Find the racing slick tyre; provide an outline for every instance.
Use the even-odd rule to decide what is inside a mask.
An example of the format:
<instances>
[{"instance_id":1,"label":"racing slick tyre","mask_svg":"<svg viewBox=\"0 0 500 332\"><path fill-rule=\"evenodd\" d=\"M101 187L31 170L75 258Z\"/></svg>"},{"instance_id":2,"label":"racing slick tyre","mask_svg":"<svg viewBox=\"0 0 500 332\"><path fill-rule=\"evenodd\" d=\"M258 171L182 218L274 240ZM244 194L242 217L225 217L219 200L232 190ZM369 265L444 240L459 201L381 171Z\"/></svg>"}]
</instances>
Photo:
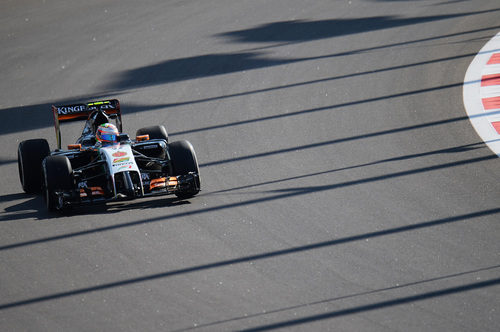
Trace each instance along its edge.
<instances>
[{"instance_id":1,"label":"racing slick tyre","mask_svg":"<svg viewBox=\"0 0 500 332\"><path fill-rule=\"evenodd\" d=\"M43 160L43 177L44 175L43 189L42 193L44 197L46 205L49 211L53 211L63 208L56 193L58 191L62 191L71 190L74 185L73 173L71 164L68 158L62 155L56 155L54 156L49 156Z\"/></svg>"},{"instance_id":2,"label":"racing slick tyre","mask_svg":"<svg viewBox=\"0 0 500 332\"><path fill-rule=\"evenodd\" d=\"M165 139L168 143L168 134L166 128L162 125L159 125L155 126L151 126L138 129L136 133L136 136L145 135L149 135L150 140L151 139Z\"/></svg>"},{"instance_id":3,"label":"racing slick tyre","mask_svg":"<svg viewBox=\"0 0 500 332\"><path fill-rule=\"evenodd\" d=\"M50 153L49 145L46 139L31 139L20 142L18 148L18 165L20 181L23 189L26 193L40 193L42 185L42 162Z\"/></svg>"},{"instance_id":4,"label":"racing slick tyre","mask_svg":"<svg viewBox=\"0 0 500 332\"><path fill-rule=\"evenodd\" d=\"M165 127L162 125L156 125L158 126L153 126L141 128L136 132L136 136L145 135L149 135L149 139L164 139L168 144L168 134ZM160 149L149 149L141 151L140 152L149 157L163 159L165 159L165 150L164 146ZM144 166L144 167L150 170L161 170L161 166L156 164L152 165Z\"/></svg>"},{"instance_id":5,"label":"racing slick tyre","mask_svg":"<svg viewBox=\"0 0 500 332\"><path fill-rule=\"evenodd\" d=\"M176 193L176 196L183 199L192 197L199 193L200 189L200 185L199 168L196 156L194 149L192 145L189 141L184 140L180 140L169 144L169 152L171 160L174 175L186 175L192 172L196 173L198 176L194 179L196 179L196 189L189 191Z\"/></svg>"}]
</instances>

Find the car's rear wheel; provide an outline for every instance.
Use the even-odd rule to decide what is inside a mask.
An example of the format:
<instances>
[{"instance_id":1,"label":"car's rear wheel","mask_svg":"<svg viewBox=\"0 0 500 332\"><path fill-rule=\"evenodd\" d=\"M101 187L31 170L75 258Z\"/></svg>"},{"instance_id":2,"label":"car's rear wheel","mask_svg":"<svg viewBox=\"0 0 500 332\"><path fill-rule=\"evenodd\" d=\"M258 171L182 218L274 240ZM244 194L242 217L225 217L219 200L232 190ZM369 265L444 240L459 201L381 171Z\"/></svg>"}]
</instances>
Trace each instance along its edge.
<instances>
[{"instance_id":1,"label":"car's rear wheel","mask_svg":"<svg viewBox=\"0 0 500 332\"><path fill-rule=\"evenodd\" d=\"M186 175L192 172L198 175L195 179L195 188L189 191L177 193L176 195L180 198L189 198L194 196L199 193L200 189L200 185L199 168L196 156L194 149L192 145L189 141L184 140L180 140L169 144L169 152L171 160L173 172L174 175Z\"/></svg>"},{"instance_id":2,"label":"car's rear wheel","mask_svg":"<svg viewBox=\"0 0 500 332\"><path fill-rule=\"evenodd\" d=\"M136 132L136 136L149 135L149 139L164 139L168 144L168 134L165 127L162 125L156 125L158 126L153 126L141 128ZM158 148L153 148L150 146L140 149L140 152L149 157L161 159L165 159L165 149L164 145L159 145ZM159 171L162 169L161 165L152 163L148 163L142 166L150 170L155 170Z\"/></svg>"},{"instance_id":3,"label":"car's rear wheel","mask_svg":"<svg viewBox=\"0 0 500 332\"><path fill-rule=\"evenodd\" d=\"M145 135L149 135L150 140L151 139L165 139L168 143L168 134L166 129L165 126L161 125L158 125L154 126L144 127L137 130L136 135L136 136Z\"/></svg>"},{"instance_id":4,"label":"car's rear wheel","mask_svg":"<svg viewBox=\"0 0 500 332\"><path fill-rule=\"evenodd\" d=\"M49 145L46 139L31 139L19 143L18 148L18 167L20 180L23 190L27 193L40 193L42 185L42 162L50 153Z\"/></svg>"},{"instance_id":5,"label":"car's rear wheel","mask_svg":"<svg viewBox=\"0 0 500 332\"><path fill-rule=\"evenodd\" d=\"M43 160L43 174L44 178L43 187L43 194L47 208L50 211L61 209L62 205L56 192L71 190L74 186L74 181L72 167L68 157L61 155L57 155L53 156L49 156Z\"/></svg>"}]
</instances>

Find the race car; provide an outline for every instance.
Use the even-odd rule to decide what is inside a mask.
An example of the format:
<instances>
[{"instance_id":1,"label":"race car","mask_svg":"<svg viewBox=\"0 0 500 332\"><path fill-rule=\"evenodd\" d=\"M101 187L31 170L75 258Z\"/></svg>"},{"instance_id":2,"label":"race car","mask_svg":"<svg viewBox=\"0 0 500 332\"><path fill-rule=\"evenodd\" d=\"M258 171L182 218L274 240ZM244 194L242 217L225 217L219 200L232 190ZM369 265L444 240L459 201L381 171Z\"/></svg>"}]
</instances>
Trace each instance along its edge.
<instances>
[{"instance_id":1,"label":"race car","mask_svg":"<svg viewBox=\"0 0 500 332\"><path fill-rule=\"evenodd\" d=\"M37 194L41 193L49 211L62 210L72 206L102 203L120 200L128 200L148 196L173 194L182 199L191 198L200 192L200 179L199 168L195 152L191 143L185 140L170 142L165 127L161 125L147 127L137 130L135 139L131 139L128 134L122 133L122 120L119 100L114 99L77 104L52 106L54 117L57 147L54 151L50 151L49 145L46 139L33 139L22 141L18 147L18 164L20 180L23 190L27 193ZM62 149L60 123L79 119L86 119L82 133L75 143L68 145L66 149Z\"/></svg>"}]
</instances>

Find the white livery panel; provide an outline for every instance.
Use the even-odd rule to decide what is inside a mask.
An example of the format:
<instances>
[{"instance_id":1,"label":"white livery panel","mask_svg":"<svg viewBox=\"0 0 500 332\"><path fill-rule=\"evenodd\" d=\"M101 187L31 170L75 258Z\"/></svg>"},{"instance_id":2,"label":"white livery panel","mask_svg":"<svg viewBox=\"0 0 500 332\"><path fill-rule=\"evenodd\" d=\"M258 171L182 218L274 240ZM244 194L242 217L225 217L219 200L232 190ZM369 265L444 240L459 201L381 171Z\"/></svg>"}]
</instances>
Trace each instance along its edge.
<instances>
[{"instance_id":1,"label":"white livery panel","mask_svg":"<svg viewBox=\"0 0 500 332\"><path fill-rule=\"evenodd\" d=\"M135 161L132 150L130 145L126 144L122 145L117 144L112 146L101 148L101 153L103 157L106 161L109 169L113 175L120 172L127 171L132 171L139 172L139 169Z\"/></svg>"}]
</instances>

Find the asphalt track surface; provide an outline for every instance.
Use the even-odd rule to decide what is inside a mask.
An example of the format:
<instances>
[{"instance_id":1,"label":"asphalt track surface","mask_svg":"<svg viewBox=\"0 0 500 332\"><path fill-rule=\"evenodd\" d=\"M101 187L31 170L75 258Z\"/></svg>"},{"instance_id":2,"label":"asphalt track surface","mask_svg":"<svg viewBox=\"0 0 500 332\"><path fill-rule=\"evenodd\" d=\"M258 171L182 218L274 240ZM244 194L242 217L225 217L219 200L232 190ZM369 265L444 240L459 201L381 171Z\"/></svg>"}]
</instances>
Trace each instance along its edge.
<instances>
[{"instance_id":1,"label":"asphalt track surface","mask_svg":"<svg viewBox=\"0 0 500 332\"><path fill-rule=\"evenodd\" d=\"M480 141L465 113L462 97L463 77L473 57L499 29L500 4L495 0L395 1L384 0L168 1L95 0L85 1L1 1L0 6L0 113L0 265L0 330L5 331L35 330L204 331L243 330L354 331L496 331L500 325L500 160ZM62 215L46 213L40 198L22 193L18 178L16 156L18 141L44 136L55 147L50 104L118 97L124 110L124 129L131 133L142 126L166 124L172 140L187 139L194 144L201 167L203 192L187 202L165 197L80 209ZM80 123L65 127L69 136L78 134Z\"/></svg>"}]
</instances>

